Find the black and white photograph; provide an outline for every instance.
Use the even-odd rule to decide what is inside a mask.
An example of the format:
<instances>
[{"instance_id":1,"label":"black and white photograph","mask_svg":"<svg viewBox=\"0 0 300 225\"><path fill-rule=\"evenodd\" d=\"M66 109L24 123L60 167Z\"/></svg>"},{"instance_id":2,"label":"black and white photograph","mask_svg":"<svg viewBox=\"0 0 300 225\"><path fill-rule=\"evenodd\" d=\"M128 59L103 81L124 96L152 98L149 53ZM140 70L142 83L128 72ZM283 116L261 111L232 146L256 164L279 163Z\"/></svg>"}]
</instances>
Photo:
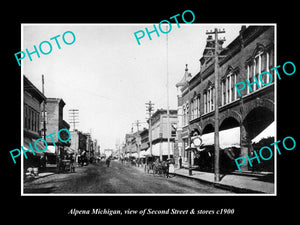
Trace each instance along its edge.
<instances>
[{"instance_id":1,"label":"black and white photograph","mask_svg":"<svg viewBox=\"0 0 300 225\"><path fill-rule=\"evenodd\" d=\"M22 114L24 155L22 159L22 191L24 195L46 194L144 195L231 195L240 194L275 195L276 169L274 148L271 144L276 141L276 75L272 69L276 64L276 24L184 24L165 22L158 24L22 24L22 48L27 50L19 54L18 63L22 63L23 97ZM267 150L259 151L263 146L269 146Z\"/></svg>"},{"instance_id":2,"label":"black and white photograph","mask_svg":"<svg viewBox=\"0 0 300 225\"><path fill-rule=\"evenodd\" d=\"M193 7L189 4L169 3L164 6L153 2L114 2L112 7L107 2L87 2L33 3L17 4L13 7L6 7L3 19L3 54L2 99L3 125L2 154L3 220L13 222L19 217L23 223L113 223L118 220L123 223L184 223L191 222L215 224L217 220L223 223L243 222L268 224L281 218L292 220L297 216L297 192L298 152L296 143L298 130L297 101L298 97L297 66L298 51L296 23L297 19L296 4L289 3L247 2L196 2Z\"/></svg>"}]
</instances>

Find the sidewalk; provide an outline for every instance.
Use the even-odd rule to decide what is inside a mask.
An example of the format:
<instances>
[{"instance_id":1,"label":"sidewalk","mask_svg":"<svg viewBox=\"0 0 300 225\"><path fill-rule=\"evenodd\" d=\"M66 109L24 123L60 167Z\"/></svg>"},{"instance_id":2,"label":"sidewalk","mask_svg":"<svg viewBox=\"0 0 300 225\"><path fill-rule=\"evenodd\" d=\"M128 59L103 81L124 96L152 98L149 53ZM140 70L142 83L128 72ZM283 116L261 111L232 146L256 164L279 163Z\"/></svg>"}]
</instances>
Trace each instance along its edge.
<instances>
[{"instance_id":1,"label":"sidewalk","mask_svg":"<svg viewBox=\"0 0 300 225\"><path fill-rule=\"evenodd\" d=\"M220 177L220 182L216 183L214 181L214 173L198 171L193 169L191 177L187 168L180 168L182 169L175 168L175 174L186 178L193 179L224 189L239 193L247 194L247 193L251 194L255 193L260 194L275 194L275 186L273 181L270 181L273 174L268 173L262 174L264 173L259 173L255 174L251 172L244 172L242 173L238 172L234 172L230 174L222 175ZM136 168L144 172L144 167L134 167Z\"/></svg>"},{"instance_id":2,"label":"sidewalk","mask_svg":"<svg viewBox=\"0 0 300 225\"><path fill-rule=\"evenodd\" d=\"M46 177L52 175L56 173L56 165L50 164L49 166L49 164L44 168L39 170L38 176L34 177L28 177L24 176L24 182L28 182L41 178Z\"/></svg>"},{"instance_id":3,"label":"sidewalk","mask_svg":"<svg viewBox=\"0 0 300 225\"><path fill-rule=\"evenodd\" d=\"M275 194L275 187L273 182L269 182L265 179L267 175L259 174L255 175L245 174L241 175L237 174L228 174L222 177L221 178L220 182L216 183L214 181L214 173L203 172L199 171L192 170L192 174L190 177L188 169L184 168L179 169L175 169L175 174L181 176L188 178L193 179L212 184L217 187L223 188L231 190L235 192L244 193L256 193Z\"/></svg>"}]
</instances>

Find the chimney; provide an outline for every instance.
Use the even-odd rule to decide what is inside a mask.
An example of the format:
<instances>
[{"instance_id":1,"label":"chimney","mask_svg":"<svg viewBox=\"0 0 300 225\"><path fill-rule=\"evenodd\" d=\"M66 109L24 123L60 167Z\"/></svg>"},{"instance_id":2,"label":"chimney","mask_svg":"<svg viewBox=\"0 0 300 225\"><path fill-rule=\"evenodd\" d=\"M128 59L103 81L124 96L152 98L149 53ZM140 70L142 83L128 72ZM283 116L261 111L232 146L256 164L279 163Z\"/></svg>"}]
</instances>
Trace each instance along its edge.
<instances>
[{"instance_id":1,"label":"chimney","mask_svg":"<svg viewBox=\"0 0 300 225\"><path fill-rule=\"evenodd\" d=\"M244 24L241 28L241 30L239 32L239 37L241 45L241 48L244 48L244 40L243 36L245 29L246 31L246 27Z\"/></svg>"}]
</instances>

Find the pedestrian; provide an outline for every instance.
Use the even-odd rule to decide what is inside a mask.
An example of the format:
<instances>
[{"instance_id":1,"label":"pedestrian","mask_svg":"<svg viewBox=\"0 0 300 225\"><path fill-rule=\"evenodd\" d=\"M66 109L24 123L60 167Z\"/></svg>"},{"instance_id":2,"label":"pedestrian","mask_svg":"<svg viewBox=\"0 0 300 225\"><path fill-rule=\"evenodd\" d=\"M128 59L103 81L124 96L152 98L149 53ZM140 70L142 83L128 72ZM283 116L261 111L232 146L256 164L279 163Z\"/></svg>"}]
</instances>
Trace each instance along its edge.
<instances>
[{"instance_id":1,"label":"pedestrian","mask_svg":"<svg viewBox=\"0 0 300 225\"><path fill-rule=\"evenodd\" d=\"M106 160L106 164L108 168L110 165L111 157L108 157Z\"/></svg>"},{"instance_id":2,"label":"pedestrian","mask_svg":"<svg viewBox=\"0 0 300 225\"><path fill-rule=\"evenodd\" d=\"M70 172L75 172L75 167L74 162L75 164L75 157L76 156L72 155L70 157Z\"/></svg>"},{"instance_id":3,"label":"pedestrian","mask_svg":"<svg viewBox=\"0 0 300 225\"><path fill-rule=\"evenodd\" d=\"M168 159L167 161L163 161L163 169L165 174L168 179L169 177L169 168L170 160Z\"/></svg>"},{"instance_id":4,"label":"pedestrian","mask_svg":"<svg viewBox=\"0 0 300 225\"><path fill-rule=\"evenodd\" d=\"M182 168L182 158L183 157L179 156L179 168Z\"/></svg>"}]
</instances>

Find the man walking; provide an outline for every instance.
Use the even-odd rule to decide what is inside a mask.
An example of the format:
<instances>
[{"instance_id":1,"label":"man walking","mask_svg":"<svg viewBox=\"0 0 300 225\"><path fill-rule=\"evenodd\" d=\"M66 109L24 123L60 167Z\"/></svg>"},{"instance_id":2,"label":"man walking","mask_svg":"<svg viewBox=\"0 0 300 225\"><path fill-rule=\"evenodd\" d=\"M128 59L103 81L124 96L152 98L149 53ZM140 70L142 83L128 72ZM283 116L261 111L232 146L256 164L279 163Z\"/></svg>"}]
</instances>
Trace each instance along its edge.
<instances>
[{"instance_id":1,"label":"man walking","mask_svg":"<svg viewBox=\"0 0 300 225\"><path fill-rule=\"evenodd\" d=\"M110 165L111 157L110 155L106 160L106 164L108 168Z\"/></svg>"},{"instance_id":2,"label":"man walking","mask_svg":"<svg viewBox=\"0 0 300 225\"><path fill-rule=\"evenodd\" d=\"M182 168L182 158L183 157L179 156L179 168Z\"/></svg>"}]
</instances>

